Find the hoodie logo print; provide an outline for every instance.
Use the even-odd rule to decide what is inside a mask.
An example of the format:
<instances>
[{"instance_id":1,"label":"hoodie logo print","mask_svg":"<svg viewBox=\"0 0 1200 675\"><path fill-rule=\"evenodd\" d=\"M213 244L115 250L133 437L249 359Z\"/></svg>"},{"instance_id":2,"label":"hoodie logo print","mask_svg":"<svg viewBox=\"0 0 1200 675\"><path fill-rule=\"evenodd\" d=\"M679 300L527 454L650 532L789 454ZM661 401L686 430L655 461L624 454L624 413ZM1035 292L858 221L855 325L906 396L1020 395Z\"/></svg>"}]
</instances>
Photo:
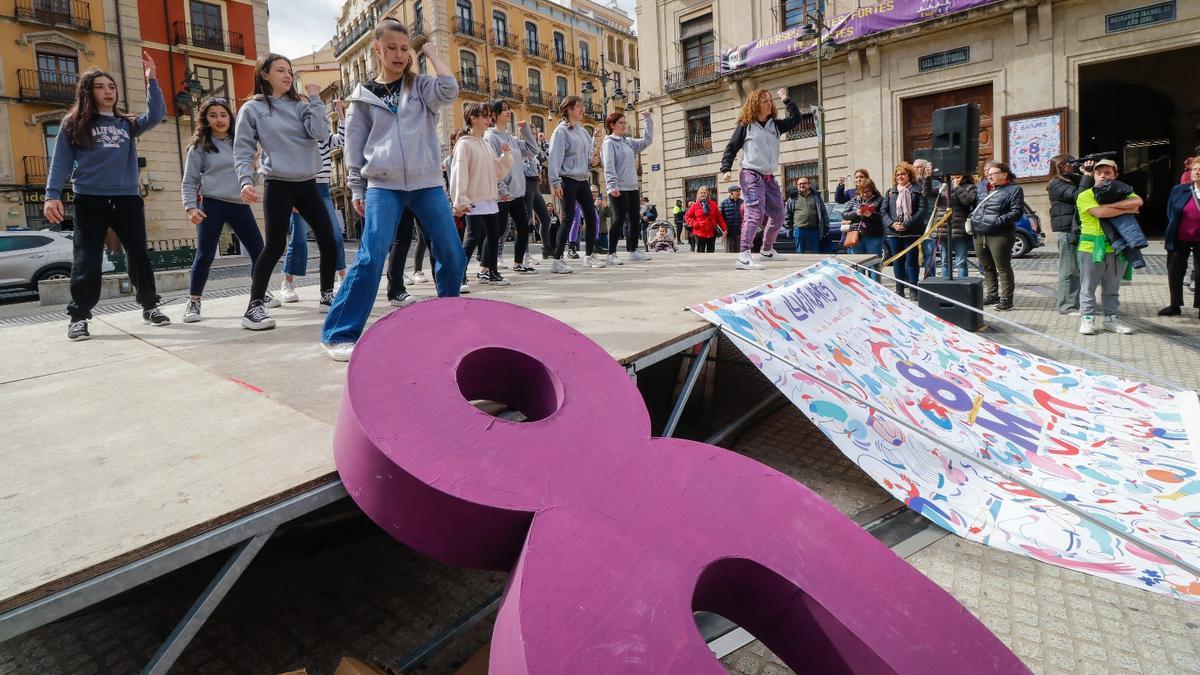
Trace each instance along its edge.
<instances>
[{"instance_id":1,"label":"hoodie logo print","mask_svg":"<svg viewBox=\"0 0 1200 675\"><path fill-rule=\"evenodd\" d=\"M125 143L129 142L130 136L126 130L116 126L101 126L92 128L93 141L104 147L109 148L119 148Z\"/></svg>"}]
</instances>

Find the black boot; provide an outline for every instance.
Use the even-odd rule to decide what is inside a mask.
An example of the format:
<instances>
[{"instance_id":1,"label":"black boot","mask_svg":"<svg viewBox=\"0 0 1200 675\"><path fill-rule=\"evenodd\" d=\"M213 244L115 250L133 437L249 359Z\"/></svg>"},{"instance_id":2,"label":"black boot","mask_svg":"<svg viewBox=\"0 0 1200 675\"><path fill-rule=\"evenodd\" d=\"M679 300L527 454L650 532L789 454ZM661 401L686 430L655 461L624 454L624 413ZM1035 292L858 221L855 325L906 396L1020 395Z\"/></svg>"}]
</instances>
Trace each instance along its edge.
<instances>
[{"instance_id":1,"label":"black boot","mask_svg":"<svg viewBox=\"0 0 1200 675\"><path fill-rule=\"evenodd\" d=\"M999 296L992 295L990 296L986 296L983 302L984 305L990 305L997 304L1000 300Z\"/></svg>"}]
</instances>

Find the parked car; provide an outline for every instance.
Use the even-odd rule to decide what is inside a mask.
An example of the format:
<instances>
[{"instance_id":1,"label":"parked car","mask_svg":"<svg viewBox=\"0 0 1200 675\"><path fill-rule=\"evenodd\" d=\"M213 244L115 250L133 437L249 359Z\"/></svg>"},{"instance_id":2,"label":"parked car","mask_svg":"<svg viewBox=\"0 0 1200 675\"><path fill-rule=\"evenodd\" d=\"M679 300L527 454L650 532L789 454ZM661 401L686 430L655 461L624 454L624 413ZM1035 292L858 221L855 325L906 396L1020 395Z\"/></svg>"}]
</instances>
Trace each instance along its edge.
<instances>
[{"instance_id":1,"label":"parked car","mask_svg":"<svg viewBox=\"0 0 1200 675\"><path fill-rule=\"evenodd\" d=\"M846 251L840 245L843 234L840 230L842 215L846 207L846 204L826 203L829 220L829 227L825 237L820 243L820 252L825 253L842 253ZM780 233L775 244L775 250L785 253L790 252L795 252L797 243L793 233L785 228Z\"/></svg>"},{"instance_id":2,"label":"parked car","mask_svg":"<svg viewBox=\"0 0 1200 675\"><path fill-rule=\"evenodd\" d=\"M1025 257L1032 251L1045 245L1046 236L1041 226L1041 218L1027 202L1023 204L1024 215L1017 223L1012 251L1012 258L1016 259ZM974 243L972 238L969 248L970 253L974 254Z\"/></svg>"},{"instance_id":3,"label":"parked car","mask_svg":"<svg viewBox=\"0 0 1200 675\"><path fill-rule=\"evenodd\" d=\"M0 289L24 289L36 291L39 281L69 278L73 260L73 248L72 233L39 230L35 231L0 231ZM105 255L102 262L102 272L114 271L114 266Z\"/></svg>"}]
</instances>

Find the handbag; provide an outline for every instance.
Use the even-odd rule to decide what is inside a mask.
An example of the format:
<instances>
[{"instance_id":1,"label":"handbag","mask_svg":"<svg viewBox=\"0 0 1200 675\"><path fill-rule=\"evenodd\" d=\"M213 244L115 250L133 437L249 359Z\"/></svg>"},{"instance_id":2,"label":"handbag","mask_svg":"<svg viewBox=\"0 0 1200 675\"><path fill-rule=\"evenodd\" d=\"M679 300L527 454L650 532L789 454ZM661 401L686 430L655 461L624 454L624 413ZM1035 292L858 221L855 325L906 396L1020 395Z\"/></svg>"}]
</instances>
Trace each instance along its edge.
<instances>
[{"instance_id":1,"label":"handbag","mask_svg":"<svg viewBox=\"0 0 1200 675\"><path fill-rule=\"evenodd\" d=\"M845 236L843 242L843 247L848 248L856 246L860 243L861 233L857 230L850 230L845 233Z\"/></svg>"},{"instance_id":2,"label":"handbag","mask_svg":"<svg viewBox=\"0 0 1200 675\"><path fill-rule=\"evenodd\" d=\"M964 227L965 230L968 235L973 235L974 231L972 219L975 212L977 212L991 197L999 192L998 188L989 192L976 206L972 211L971 215L966 219Z\"/></svg>"}]
</instances>

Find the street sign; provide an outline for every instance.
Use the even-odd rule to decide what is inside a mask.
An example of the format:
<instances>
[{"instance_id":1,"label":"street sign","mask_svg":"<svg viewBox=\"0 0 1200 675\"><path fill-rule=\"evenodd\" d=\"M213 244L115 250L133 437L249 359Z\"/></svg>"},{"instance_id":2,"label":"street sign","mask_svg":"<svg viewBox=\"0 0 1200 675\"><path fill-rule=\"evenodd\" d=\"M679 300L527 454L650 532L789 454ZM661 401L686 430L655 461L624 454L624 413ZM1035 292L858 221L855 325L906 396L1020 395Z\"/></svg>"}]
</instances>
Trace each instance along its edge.
<instances>
[{"instance_id":1,"label":"street sign","mask_svg":"<svg viewBox=\"0 0 1200 675\"><path fill-rule=\"evenodd\" d=\"M918 68L919 72L923 72L964 64L970 62L970 46L965 46L959 48L922 56L918 58Z\"/></svg>"},{"instance_id":2,"label":"street sign","mask_svg":"<svg viewBox=\"0 0 1200 675\"><path fill-rule=\"evenodd\" d=\"M1154 24L1172 21L1176 19L1176 0L1169 1L1106 15L1105 20L1106 34L1139 28Z\"/></svg>"},{"instance_id":3,"label":"street sign","mask_svg":"<svg viewBox=\"0 0 1200 675\"><path fill-rule=\"evenodd\" d=\"M661 165L659 164L652 164L652 172L657 172L661 170Z\"/></svg>"}]
</instances>

